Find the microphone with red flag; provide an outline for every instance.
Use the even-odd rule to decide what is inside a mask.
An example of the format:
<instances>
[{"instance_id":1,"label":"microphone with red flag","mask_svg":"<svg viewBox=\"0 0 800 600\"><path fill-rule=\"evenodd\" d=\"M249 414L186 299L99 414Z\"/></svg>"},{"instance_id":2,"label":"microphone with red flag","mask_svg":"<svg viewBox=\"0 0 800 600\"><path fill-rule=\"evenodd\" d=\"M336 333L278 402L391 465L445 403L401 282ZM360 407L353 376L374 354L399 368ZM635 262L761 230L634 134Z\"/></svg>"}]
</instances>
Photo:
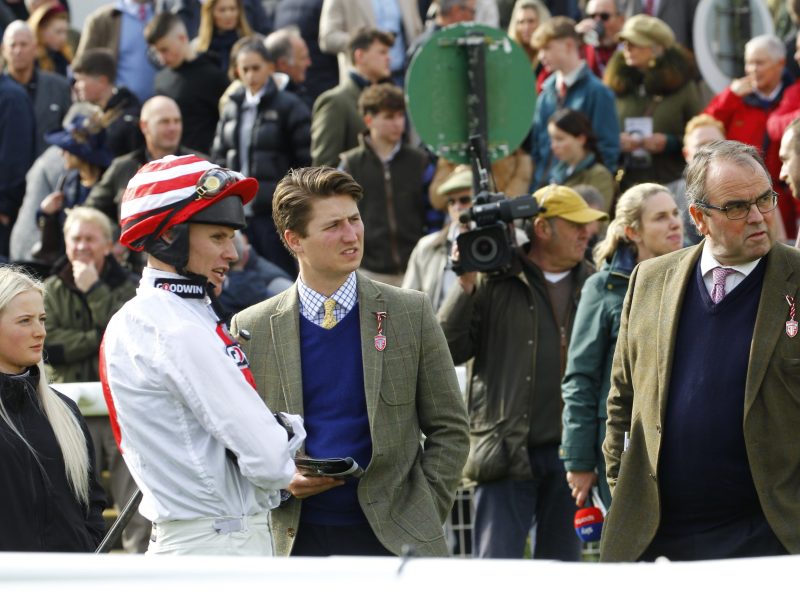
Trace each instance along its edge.
<instances>
[{"instance_id":1,"label":"microphone with red flag","mask_svg":"<svg viewBox=\"0 0 800 600\"><path fill-rule=\"evenodd\" d=\"M605 508L599 495L599 491L597 487L593 487L592 494L592 499L594 506L587 507L579 509L575 514L574 521L574 525L577 536L584 542L596 542L600 540L603 524L605 512Z\"/></svg>"}]
</instances>

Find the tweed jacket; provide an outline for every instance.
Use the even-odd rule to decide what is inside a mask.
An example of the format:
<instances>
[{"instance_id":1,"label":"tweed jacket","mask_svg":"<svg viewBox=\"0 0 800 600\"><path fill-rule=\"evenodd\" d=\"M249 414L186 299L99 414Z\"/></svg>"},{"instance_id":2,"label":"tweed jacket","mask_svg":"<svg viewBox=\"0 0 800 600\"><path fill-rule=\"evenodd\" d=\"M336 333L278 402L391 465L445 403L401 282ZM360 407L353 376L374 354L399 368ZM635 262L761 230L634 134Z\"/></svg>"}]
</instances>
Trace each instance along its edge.
<instances>
[{"instance_id":1,"label":"tweed jacket","mask_svg":"<svg viewBox=\"0 0 800 600\"><path fill-rule=\"evenodd\" d=\"M352 77L348 77L344 82L320 95L314 103L311 124L311 156L313 166L338 166L340 154L358 146L358 134L366 130L366 126L358 110L358 99L362 90Z\"/></svg>"},{"instance_id":2,"label":"tweed jacket","mask_svg":"<svg viewBox=\"0 0 800 600\"><path fill-rule=\"evenodd\" d=\"M683 299L702 251L702 244L643 262L633 272L622 312L619 334L611 374L611 386L607 402L607 433L603 447L613 502L603 528L601 559L607 561L636 561L652 541L659 527L660 493L657 468L661 449L661 432L665 418L671 370ZM769 524L783 545L792 553L800 553L800 500L800 447L797 443L797 432L800 427L800 337L789 338L785 329L789 314L786 296L797 298L800 285L800 251L778 243L769 252L751 346L744 398L743 433L751 472L762 510ZM624 432L629 432L629 448L623 454Z\"/></svg>"},{"instance_id":3,"label":"tweed jacket","mask_svg":"<svg viewBox=\"0 0 800 600\"><path fill-rule=\"evenodd\" d=\"M357 282L366 405L372 438L372 458L358 486L358 500L376 536L387 549L396 554L408 543L422 556L446 556L447 549L443 525L449 513L468 450L467 418L452 360L443 334L436 322L430 303L424 294L378 283L358 274ZM250 340L240 339L249 359L258 391L271 410L304 414L299 329L299 301L296 284L282 294L247 309L232 318L232 333L237 337L242 330L250 331ZM290 555L299 522L301 501L292 498L272 512L273 533L278 555ZM377 332L376 311L388 314L383 324L387 347L381 353L376 349L374 338Z\"/></svg>"}]
</instances>

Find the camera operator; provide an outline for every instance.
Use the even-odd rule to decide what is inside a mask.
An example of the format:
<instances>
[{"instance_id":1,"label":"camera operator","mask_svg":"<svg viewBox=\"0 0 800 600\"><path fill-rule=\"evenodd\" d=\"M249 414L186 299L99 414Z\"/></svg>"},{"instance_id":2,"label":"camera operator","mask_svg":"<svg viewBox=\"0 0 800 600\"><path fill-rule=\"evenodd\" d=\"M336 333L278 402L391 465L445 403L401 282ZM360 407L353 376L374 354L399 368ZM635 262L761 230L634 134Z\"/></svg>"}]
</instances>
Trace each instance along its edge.
<instances>
[{"instance_id":1,"label":"camera operator","mask_svg":"<svg viewBox=\"0 0 800 600\"><path fill-rule=\"evenodd\" d=\"M579 561L581 545L573 530L574 505L558 455L562 404L560 387L572 323L582 285L593 269L582 259L589 239L589 224L607 219L607 214L591 208L575 191L563 186L550 185L533 194L543 211L531 220L530 245L525 246L515 255L512 268L498 275L463 273L450 291L438 315L456 365L473 358L468 389L472 448L463 474L476 482L473 545L475 556L483 558L522 558L530 526L536 523L536 539L532 541L534 558Z\"/></svg>"}]
</instances>

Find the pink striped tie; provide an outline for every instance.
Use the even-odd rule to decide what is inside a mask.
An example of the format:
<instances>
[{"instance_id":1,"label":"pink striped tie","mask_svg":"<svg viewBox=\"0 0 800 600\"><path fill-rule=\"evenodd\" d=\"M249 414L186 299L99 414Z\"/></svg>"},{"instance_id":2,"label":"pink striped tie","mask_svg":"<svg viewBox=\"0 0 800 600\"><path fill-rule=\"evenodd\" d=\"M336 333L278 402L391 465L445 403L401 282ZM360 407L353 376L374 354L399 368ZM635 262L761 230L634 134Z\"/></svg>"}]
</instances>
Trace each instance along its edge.
<instances>
[{"instance_id":1,"label":"pink striped tie","mask_svg":"<svg viewBox=\"0 0 800 600\"><path fill-rule=\"evenodd\" d=\"M721 267L717 267L712 270L713 284L711 298L713 303L717 304L723 300L726 295L725 284L727 277L731 274L737 271L734 269Z\"/></svg>"}]
</instances>

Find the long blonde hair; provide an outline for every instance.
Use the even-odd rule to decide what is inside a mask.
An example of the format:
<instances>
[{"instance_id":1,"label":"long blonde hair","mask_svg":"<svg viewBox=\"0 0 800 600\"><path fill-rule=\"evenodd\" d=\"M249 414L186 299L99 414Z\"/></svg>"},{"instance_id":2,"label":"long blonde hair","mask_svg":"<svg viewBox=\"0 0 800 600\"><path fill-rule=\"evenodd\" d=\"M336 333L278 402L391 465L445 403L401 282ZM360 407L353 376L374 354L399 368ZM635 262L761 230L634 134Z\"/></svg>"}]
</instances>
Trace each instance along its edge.
<instances>
[{"instance_id":1,"label":"long blonde hair","mask_svg":"<svg viewBox=\"0 0 800 600\"><path fill-rule=\"evenodd\" d=\"M533 54L530 53L531 45L531 40L526 40L524 44L522 40L517 39L516 30L516 21L521 11L525 9L530 9L535 11L540 25L551 18L551 14L549 10L541 0L516 0L512 10L511 17L507 31L507 35L514 41L518 43L526 52L534 65L538 64L537 51L533 49Z\"/></svg>"},{"instance_id":2,"label":"long blonde hair","mask_svg":"<svg viewBox=\"0 0 800 600\"><path fill-rule=\"evenodd\" d=\"M195 47L198 52L205 52L209 49L214 32L213 10L219 0L206 0L201 7L200 21L198 30L198 34ZM246 18L244 6L242 0L236 0L239 12L238 23L236 29L239 38L252 35L253 31Z\"/></svg>"},{"instance_id":3,"label":"long blonde hair","mask_svg":"<svg viewBox=\"0 0 800 600\"><path fill-rule=\"evenodd\" d=\"M618 200L615 207L615 217L608 226L606 237L595 246L593 253L595 264L599 267L605 262L609 262L620 246L628 246L636 256L637 248L626 235L625 230L628 226L638 231L641 227L641 219L646 201L656 194L663 192L672 195L668 189L662 185L651 183L643 183L634 186L627 190Z\"/></svg>"},{"instance_id":4,"label":"long blonde hair","mask_svg":"<svg viewBox=\"0 0 800 600\"><path fill-rule=\"evenodd\" d=\"M39 402L52 428L63 456L67 479L74 495L79 502L88 507L89 501L89 458L87 441L76 417L59 396L50 388L46 377L44 364L41 360L37 365L39 370L39 382L37 392ZM0 315L17 295L29 291L37 291L44 296L44 288L42 284L19 268L11 266L0 266ZM40 465L38 454L10 419L1 397L0 399L0 418L11 431L22 440Z\"/></svg>"}]
</instances>

